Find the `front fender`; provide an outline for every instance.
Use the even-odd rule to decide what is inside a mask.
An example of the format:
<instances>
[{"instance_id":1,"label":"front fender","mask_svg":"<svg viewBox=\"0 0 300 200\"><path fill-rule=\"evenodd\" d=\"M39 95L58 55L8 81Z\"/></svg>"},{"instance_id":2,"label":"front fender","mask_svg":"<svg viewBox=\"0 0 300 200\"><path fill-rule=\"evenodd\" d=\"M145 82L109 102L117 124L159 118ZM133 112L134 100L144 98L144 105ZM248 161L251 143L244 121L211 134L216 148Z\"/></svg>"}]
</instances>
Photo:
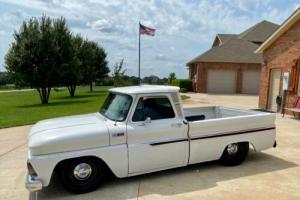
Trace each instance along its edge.
<instances>
[{"instance_id":1,"label":"front fender","mask_svg":"<svg viewBox=\"0 0 300 200\"><path fill-rule=\"evenodd\" d=\"M29 161L37 174L38 178L42 181L43 188L49 185L51 178L53 172L58 163L64 160L69 159L88 156L92 156L100 158L111 170L115 176L120 178L128 176L128 169L127 144L119 144L121 145L116 145L105 147L89 149L69 152L57 153L37 156L33 156L29 155Z\"/></svg>"}]
</instances>

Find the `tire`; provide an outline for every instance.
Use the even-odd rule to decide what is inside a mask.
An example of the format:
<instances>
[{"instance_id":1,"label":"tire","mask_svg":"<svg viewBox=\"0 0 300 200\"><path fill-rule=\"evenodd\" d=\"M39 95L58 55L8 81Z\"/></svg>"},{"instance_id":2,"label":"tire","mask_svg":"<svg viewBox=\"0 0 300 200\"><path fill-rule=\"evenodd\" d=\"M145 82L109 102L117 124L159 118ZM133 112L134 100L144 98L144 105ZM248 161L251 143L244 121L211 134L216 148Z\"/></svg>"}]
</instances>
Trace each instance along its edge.
<instances>
[{"instance_id":1,"label":"tire","mask_svg":"<svg viewBox=\"0 0 300 200\"><path fill-rule=\"evenodd\" d=\"M247 142L243 142L239 143L233 143L226 146L226 148L225 148L221 158L220 159L221 163L227 166L235 166L240 164L244 161L248 154L249 150L249 143ZM236 148L237 146L237 150Z\"/></svg>"},{"instance_id":2,"label":"tire","mask_svg":"<svg viewBox=\"0 0 300 200\"><path fill-rule=\"evenodd\" d=\"M104 178L104 171L105 169L104 165L95 158L80 158L68 160L62 163L59 169L59 172L62 184L64 188L73 193L81 194L82 193L86 193L95 190L100 185Z\"/></svg>"}]
</instances>

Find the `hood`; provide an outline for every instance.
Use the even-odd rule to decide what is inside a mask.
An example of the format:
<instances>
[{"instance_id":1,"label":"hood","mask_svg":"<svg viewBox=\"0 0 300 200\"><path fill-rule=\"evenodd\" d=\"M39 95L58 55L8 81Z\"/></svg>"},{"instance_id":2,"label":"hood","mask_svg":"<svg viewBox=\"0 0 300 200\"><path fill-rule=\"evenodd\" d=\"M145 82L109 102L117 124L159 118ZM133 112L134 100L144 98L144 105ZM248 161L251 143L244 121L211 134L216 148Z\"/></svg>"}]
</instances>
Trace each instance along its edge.
<instances>
[{"instance_id":1,"label":"hood","mask_svg":"<svg viewBox=\"0 0 300 200\"><path fill-rule=\"evenodd\" d=\"M62 152L78 150L91 148L95 148L109 145L109 134L107 126L103 117L98 113L91 114L81 115L67 117L57 118L46 120L41 121L36 124L32 128L28 136L28 144L31 155L39 155Z\"/></svg>"}]
</instances>

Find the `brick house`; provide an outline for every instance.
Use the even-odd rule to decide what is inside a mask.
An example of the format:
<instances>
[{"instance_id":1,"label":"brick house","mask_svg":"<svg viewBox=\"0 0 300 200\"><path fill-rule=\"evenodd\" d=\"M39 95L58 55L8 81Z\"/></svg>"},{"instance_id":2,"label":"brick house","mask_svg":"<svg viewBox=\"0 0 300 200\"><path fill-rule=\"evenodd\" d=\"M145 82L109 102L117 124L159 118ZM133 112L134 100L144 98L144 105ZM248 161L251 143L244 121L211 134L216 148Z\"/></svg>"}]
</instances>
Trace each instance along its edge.
<instances>
[{"instance_id":1,"label":"brick house","mask_svg":"<svg viewBox=\"0 0 300 200\"><path fill-rule=\"evenodd\" d=\"M213 42L212 48L198 56L187 63L189 70L189 78L193 80L193 89L195 92L208 93L235 93L254 94L258 94L259 90L261 66L263 59L261 54L255 54L254 52L278 27L278 25L267 21L263 21L238 34L217 34Z\"/></svg>"},{"instance_id":2,"label":"brick house","mask_svg":"<svg viewBox=\"0 0 300 200\"><path fill-rule=\"evenodd\" d=\"M283 73L288 71L290 76L289 86L287 91L286 102L285 107L293 107L296 99L296 97L300 95L300 48L300 9L298 8L287 20L283 22L281 26L256 50L256 53L262 53L263 55L264 63L262 67L260 90L259 101L259 108L266 109L275 111L279 111L280 107L276 104L276 100L277 96L282 96L284 92L282 88Z\"/></svg>"}]
</instances>

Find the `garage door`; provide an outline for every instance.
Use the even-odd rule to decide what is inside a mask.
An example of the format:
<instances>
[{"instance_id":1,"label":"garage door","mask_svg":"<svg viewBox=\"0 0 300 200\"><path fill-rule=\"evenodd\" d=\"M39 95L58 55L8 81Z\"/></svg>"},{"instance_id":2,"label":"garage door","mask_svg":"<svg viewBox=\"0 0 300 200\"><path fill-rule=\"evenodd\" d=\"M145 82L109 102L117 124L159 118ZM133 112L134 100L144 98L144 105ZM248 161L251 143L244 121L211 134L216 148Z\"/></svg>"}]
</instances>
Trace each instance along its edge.
<instances>
[{"instance_id":1,"label":"garage door","mask_svg":"<svg viewBox=\"0 0 300 200\"><path fill-rule=\"evenodd\" d=\"M207 87L207 92L210 93L236 93L236 71L234 70L218 70L210 69L208 70Z\"/></svg>"},{"instance_id":2,"label":"garage door","mask_svg":"<svg viewBox=\"0 0 300 200\"><path fill-rule=\"evenodd\" d=\"M257 94L259 93L260 77L260 70L244 70L242 74L242 93L245 94Z\"/></svg>"}]
</instances>

